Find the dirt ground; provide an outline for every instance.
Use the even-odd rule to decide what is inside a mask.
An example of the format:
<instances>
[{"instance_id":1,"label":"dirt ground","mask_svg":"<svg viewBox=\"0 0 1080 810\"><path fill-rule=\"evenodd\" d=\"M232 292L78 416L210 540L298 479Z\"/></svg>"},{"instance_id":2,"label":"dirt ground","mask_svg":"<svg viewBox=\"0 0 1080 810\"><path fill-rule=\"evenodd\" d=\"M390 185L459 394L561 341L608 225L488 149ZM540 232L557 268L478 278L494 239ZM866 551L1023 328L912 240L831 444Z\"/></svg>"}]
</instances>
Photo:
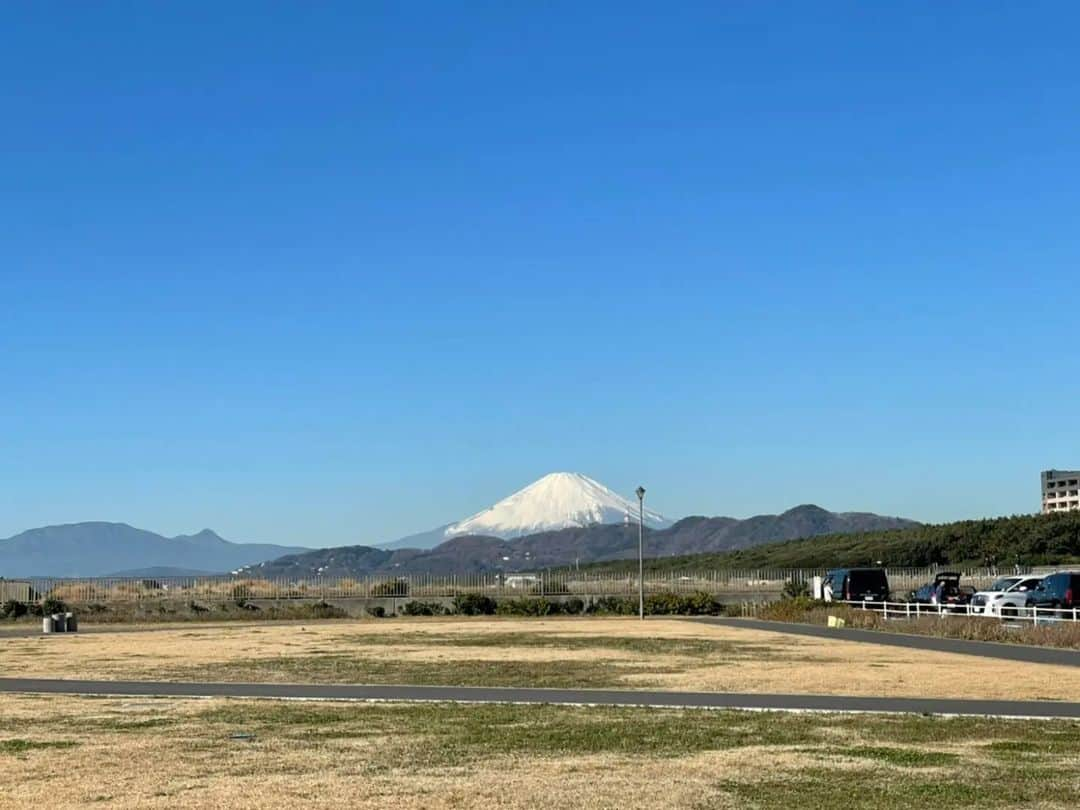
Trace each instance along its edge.
<instances>
[{"instance_id":1,"label":"dirt ground","mask_svg":"<svg viewBox=\"0 0 1080 810\"><path fill-rule=\"evenodd\" d=\"M0 637L0 667L6 676L105 679L220 680L522 685L573 685L580 674L580 685L683 690L960 698L1076 700L1080 693L1080 670L1070 667L1013 663L954 654L919 651L674 620L638 621L632 618L561 618L550 619L468 618L348 621L301 624L244 624L159 626L48 637Z\"/></svg>"}]
</instances>

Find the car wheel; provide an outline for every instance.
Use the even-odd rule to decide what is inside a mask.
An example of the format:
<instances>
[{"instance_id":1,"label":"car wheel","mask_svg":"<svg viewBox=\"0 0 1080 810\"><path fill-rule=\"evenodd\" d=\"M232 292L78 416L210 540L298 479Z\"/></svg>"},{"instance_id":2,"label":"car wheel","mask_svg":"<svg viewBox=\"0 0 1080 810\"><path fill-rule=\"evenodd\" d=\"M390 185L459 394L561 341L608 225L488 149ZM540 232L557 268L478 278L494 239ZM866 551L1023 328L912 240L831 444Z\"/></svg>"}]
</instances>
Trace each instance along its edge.
<instances>
[{"instance_id":1,"label":"car wheel","mask_svg":"<svg viewBox=\"0 0 1080 810\"><path fill-rule=\"evenodd\" d=\"M1001 606L1000 613L1002 620L1017 619L1018 613L1016 607L1009 605Z\"/></svg>"}]
</instances>

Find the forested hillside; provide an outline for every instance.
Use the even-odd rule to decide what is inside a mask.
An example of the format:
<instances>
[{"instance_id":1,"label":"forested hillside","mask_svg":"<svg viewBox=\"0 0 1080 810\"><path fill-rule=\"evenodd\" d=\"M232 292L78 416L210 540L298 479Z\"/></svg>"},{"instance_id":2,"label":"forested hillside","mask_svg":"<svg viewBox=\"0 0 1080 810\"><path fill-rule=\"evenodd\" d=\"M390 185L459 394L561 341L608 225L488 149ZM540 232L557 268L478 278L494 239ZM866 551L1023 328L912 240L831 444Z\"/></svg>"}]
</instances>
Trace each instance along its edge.
<instances>
[{"instance_id":1,"label":"forested hillside","mask_svg":"<svg viewBox=\"0 0 1080 810\"><path fill-rule=\"evenodd\" d=\"M686 570L708 568L819 567L883 564L891 566L919 566L935 564L985 564L991 561L998 565L1049 565L1080 562L1080 512L1046 515L1028 515L919 526L914 528L835 534L771 544L717 554L666 556L663 548L648 548L649 568L656 570ZM636 565L636 560L594 564L591 569L627 569Z\"/></svg>"}]
</instances>

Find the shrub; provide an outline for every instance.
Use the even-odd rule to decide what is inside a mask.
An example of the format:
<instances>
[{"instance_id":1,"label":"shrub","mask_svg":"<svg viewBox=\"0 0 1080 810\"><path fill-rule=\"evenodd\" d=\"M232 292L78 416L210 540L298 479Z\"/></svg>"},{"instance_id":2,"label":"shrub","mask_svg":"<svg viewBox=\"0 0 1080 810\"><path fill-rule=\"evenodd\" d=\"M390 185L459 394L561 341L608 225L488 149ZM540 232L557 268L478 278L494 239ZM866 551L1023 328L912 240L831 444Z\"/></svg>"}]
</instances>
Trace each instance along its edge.
<instances>
[{"instance_id":1,"label":"shrub","mask_svg":"<svg viewBox=\"0 0 1080 810\"><path fill-rule=\"evenodd\" d=\"M725 612L725 606L711 594L702 591L698 591L682 597L681 606L683 615L719 615Z\"/></svg>"},{"instance_id":2,"label":"shrub","mask_svg":"<svg viewBox=\"0 0 1080 810\"><path fill-rule=\"evenodd\" d=\"M710 594L699 591L687 595L671 593L661 593L648 596L645 602L645 612L649 615L717 615L723 612L724 606Z\"/></svg>"},{"instance_id":3,"label":"shrub","mask_svg":"<svg viewBox=\"0 0 1080 810\"><path fill-rule=\"evenodd\" d=\"M810 597L810 590L808 584L804 581L797 580L793 578L785 582L781 594L784 599L793 599L801 597Z\"/></svg>"},{"instance_id":4,"label":"shrub","mask_svg":"<svg viewBox=\"0 0 1080 810\"><path fill-rule=\"evenodd\" d=\"M0 618L7 618L16 619L27 614L28 610L27 605L19 601L11 599L4 602L0 607Z\"/></svg>"},{"instance_id":5,"label":"shrub","mask_svg":"<svg viewBox=\"0 0 1080 810\"><path fill-rule=\"evenodd\" d=\"M332 605L324 601L320 601L305 607L308 609L304 612L313 618L325 619L332 618L345 618L348 616L347 612L340 608Z\"/></svg>"},{"instance_id":6,"label":"shrub","mask_svg":"<svg viewBox=\"0 0 1080 810\"><path fill-rule=\"evenodd\" d=\"M496 612L501 615L534 616L547 616L558 612L558 606L544 598L535 599L525 598L500 600L497 605Z\"/></svg>"},{"instance_id":7,"label":"shrub","mask_svg":"<svg viewBox=\"0 0 1080 810\"><path fill-rule=\"evenodd\" d=\"M395 597L408 595L409 589L408 581L397 579L377 583L372 586L370 593L371 597Z\"/></svg>"},{"instance_id":8,"label":"shrub","mask_svg":"<svg viewBox=\"0 0 1080 810\"><path fill-rule=\"evenodd\" d=\"M402 606L402 614L408 616L438 616L445 615L446 610L441 604L434 602L411 601Z\"/></svg>"},{"instance_id":9,"label":"shrub","mask_svg":"<svg viewBox=\"0 0 1080 810\"><path fill-rule=\"evenodd\" d=\"M581 598L573 597L566 600L561 604L561 611L569 615L575 615L583 613L585 610L585 603Z\"/></svg>"},{"instance_id":10,"label":"shrub","mask_svg":"<svg viewBox=\"0 0 1080 810\"><path fill-rule=\"evenodd\" d=\"M65 613L69 610L67 604L63 601L57 598L50 596L45 599L42 603L41 608L43 615L50 615L60 613Z\"/></svg>"},{"instance_id":11,"label":"shrub","mask_svg":"<svg viewBox=\"0 0 1080 810\"><path fill-rule=\"evenodd\" d=\"M367 615L376 618L384 618L386 614L385 608L381 606L368 606L366 610Z\"/></svg>"},{"instance_id":12,"label":"shrub","mask_svg":"<svg viewBox=\"0 0 1080 810\"><path fill-rule=\"evenodd\" d=\"M473 593L463 593L455 596L453 600L453 611L458 614L471 616L478 615L493 615L496 611L496 601L485 595Z\"/></svg>"},{"instance_id":13,"label":"shrub","mask_svg":"<svg viewBox=\"0 0 1080 810\"><path fill-rule=\"evenodd\" d=\"M629 615L637 613L638 607L637 601L626 597L610 596L604 596L593 601L587 608L587 613L598 614Z\"/></svg>"}]
</instances>

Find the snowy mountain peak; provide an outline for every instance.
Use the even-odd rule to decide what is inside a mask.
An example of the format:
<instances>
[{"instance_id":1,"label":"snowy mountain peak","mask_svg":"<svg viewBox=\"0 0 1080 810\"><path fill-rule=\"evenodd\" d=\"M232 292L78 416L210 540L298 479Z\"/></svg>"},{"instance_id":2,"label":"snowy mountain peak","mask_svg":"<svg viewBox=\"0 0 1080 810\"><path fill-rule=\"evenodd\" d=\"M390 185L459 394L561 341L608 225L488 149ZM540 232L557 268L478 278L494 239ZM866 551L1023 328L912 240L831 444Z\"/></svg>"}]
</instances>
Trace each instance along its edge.
<instances>
[{"instance_id":1,"label":"snowy mountain peak","mask_svg":"<svg viewBox=\"0 0 1080 810\"><path fill-rule=\"evenodd\" d=\"M637 499L624 498L595 480L580 473L556 472L545 476L487 509L446 528L444 538L470 534L492 536L509 539L538 532L603 523L623 523L629 517L636 518L638 511ZM666 527L671 523L657 512L646 510L644 515L645 523L654 528Z\"/></svg>"}]
</instances>

